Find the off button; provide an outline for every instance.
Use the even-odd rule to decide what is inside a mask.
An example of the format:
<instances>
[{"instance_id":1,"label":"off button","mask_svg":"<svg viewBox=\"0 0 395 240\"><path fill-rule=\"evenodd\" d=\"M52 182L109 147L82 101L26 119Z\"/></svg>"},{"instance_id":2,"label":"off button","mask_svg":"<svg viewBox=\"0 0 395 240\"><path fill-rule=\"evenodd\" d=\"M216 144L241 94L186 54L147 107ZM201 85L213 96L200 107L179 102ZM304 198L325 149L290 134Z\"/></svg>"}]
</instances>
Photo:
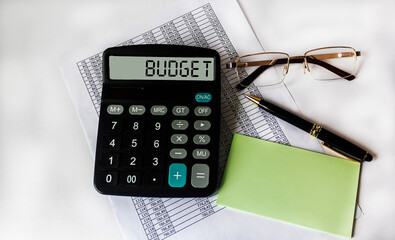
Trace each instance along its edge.
<instances>
[{"instance_id":1,"label":"off button","mask_svg":"<svg viewBox=\"0 0 395 240\"><path fill-rule=\"evenodd\" d=\"M212 99L212 95L209 93L196 93L195 98L196 101L200 103L207 103L211 101Z\"/></svg>"}]
</instances>

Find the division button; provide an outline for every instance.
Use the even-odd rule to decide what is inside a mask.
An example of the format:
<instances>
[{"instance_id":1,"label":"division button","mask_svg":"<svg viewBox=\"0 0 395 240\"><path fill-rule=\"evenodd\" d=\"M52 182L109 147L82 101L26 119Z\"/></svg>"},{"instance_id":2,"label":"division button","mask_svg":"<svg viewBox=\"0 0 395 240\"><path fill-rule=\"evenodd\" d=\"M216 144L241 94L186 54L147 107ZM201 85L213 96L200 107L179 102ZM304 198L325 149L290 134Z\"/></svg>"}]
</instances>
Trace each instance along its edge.
<instances>
[{"instance_id":1,"label":"division button","mask_svg":"<svg viewBox=\"0 0 395 240\"><path fill-rule=\"evenodd\" d=\"M211 123L209 121L205 120L198 120L194 122L194 128L199 131L205 131L210 129L211 125Z\"/></svg>"},{"instance_id":2,"label":"division button","mask_svg":"<svg viewBox=\"0 0 395 240\"><path fill-rule=\"evenodd\" d=\"M173 120L172 124L172 128L175 130L183 130L187 129L189 125L188 121L184 120Z\"/></svg>"},{"instance_id":3,"label":"division button","mask_svg":"<svg viewBox=\"0 0 395 240\"><path fill-rule=\"evenodd\" d=\"M107 108L107 113L111 115L119 115L123 113L124 109L122 105L109 105Z\"/></svg>"},{"instance_id":4,"label":"division button","mask_svg":"<svg viewBox=\"0 0 395 240\"><path fill-rule=\"evenodd\" d=\"M179 148L174 148L170 150L170 157L173 159L184 159L187 155L187 151L185 149Z\"/></svg>"},{"instance_id":5,"label":"division button","mask_svg":"<svg viewBox=\"0 0 395 240\"><path fill-rule=\"evenodd\" d=\"M206 164L195 164L192 166L191 175L191 185L196 188L204 188L208 186L209 182L209 166Z\"/></svg>"},{"instance_id":6,"label":"division button","mask_svg":"<svg viewBox=\"0 0 395 240\"><path fill-rule=\"evenodd\" d=\"M144 114L146 110L145 106L141 105L131 105L129 108L129 113L132 115L142 115Z\"/></svg>"},{"instance_id":7,"label":"division button","mask_svg":"<svg viewBox=\"0 0 395 240\"><path fill-rule=\"evenodd\" d=\"M186 183L187 173L187 169L185 164L177 163L172 163L169 168L168 183L171 187L178 188L184 187Z\"/></svg>"}]
</instances>

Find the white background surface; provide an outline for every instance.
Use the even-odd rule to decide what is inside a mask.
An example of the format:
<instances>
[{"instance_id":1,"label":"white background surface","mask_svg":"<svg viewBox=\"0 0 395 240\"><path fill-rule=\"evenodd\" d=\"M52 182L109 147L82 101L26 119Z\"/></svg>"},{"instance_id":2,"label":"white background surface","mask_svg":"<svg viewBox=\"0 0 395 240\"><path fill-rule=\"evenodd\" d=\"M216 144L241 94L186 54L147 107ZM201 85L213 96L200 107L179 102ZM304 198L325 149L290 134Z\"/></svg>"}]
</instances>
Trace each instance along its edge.
<instances>
[{"instance_id":1,"label":"white background surface","mask_svg":"<svg viewBox=\"0 0 395 240\"><path fill-rule=\"evenodd\" d=\"M174 1L13 1L1 0L0 5L0 239L123 239L107 197L97 193L92 185L94 163L77 116L57 64L57 57L76 43L89 45L91 40L106 38L106 34L137 24L155 14ZM309 74L304 75L302 65L292 66L286 82L304 116L321 124L371 151L375 157L373 162L363 164L360 184L359 203L364 214L356 221L354 239L395 239L395 233L395 113L395 16L393 12L395 1L249 1L243 0L241 5L257 36L266 50L287 52L291 55L300 55L309 49L325 46L340 45L352 46L363 53L358 62L360 68L355 81L315 82Z\"/></svg>"}]
</instances>

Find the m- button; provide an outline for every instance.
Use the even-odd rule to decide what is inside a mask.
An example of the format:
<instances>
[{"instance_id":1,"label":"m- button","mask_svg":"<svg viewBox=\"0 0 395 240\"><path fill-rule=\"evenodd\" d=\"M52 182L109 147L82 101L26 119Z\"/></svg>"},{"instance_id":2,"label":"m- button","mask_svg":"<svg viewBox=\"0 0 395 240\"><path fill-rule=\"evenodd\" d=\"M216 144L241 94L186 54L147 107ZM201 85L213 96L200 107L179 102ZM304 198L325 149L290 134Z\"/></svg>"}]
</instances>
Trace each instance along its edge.
<instances>
[{"instance_id":1,"label":"m- button","mask_svg":"<svg viewBox=\"0 0 395 240\"><path fill-rule=\"evenodd\" d=\"M132 115L143 115L145 112L146 111L145 106L141 105L131 105L129 108L129 113Z\"/></svg>"}]
</instances>

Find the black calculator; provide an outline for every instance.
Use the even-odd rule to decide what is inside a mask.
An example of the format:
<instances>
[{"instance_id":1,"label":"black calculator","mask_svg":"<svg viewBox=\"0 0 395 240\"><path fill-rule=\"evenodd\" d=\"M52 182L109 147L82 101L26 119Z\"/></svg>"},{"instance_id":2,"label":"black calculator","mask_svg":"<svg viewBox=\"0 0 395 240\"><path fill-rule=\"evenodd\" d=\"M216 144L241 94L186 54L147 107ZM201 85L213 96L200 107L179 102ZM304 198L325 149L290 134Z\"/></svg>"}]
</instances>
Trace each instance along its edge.
<instances>
[{"instance_id":1,"label":"black calculator","mask_svg":"<svg viewBox=\"0 0 395 240\"><path fill-rule=\"evenodd\" d=\"M172 45L136 45L110 48L103 52L103 84L95 161L94 182L96 188L101 194L132 196L163 197L201 197L211 195L217 188L220 123L220 55L214 50L196 47Z\"/></svg>"}]
</instances>

